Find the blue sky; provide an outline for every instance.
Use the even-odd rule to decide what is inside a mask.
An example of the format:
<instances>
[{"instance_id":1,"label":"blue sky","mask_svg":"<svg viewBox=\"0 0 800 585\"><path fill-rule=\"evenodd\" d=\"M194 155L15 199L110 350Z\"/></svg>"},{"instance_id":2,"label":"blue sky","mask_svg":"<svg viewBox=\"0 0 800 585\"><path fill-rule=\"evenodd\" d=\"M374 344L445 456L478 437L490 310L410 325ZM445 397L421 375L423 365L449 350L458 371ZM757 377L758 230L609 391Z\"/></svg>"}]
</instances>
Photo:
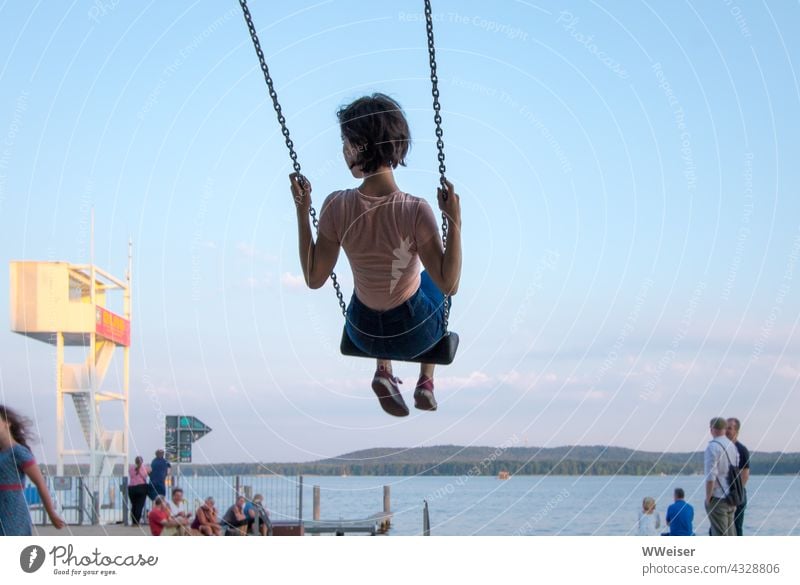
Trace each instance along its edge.
<instances>
[{"instance_id":1,"label":"blue sky","mask_svg":"<svg viewBox=\"0 0 800 585\"><path fill-rule=\"evenodd\" d=\"M96 214L96 263L118 275L125 273L127 238L134 242L134 308L131 388L132 452L148 455L161 443L160 416L193 413L215 430L195 446L196 461L308 460L366 447L444 444L609 444L653 450L695 450L706 444L708 418L720 414L743 419L742 440L754 450L800 450L793 413L800 408L798 310L800 92L796 63L800 44L790 25L800 21L798 3L500 2L435 2L436 34L449 177L463 198L464 273L450 323L463 339L456 363L436 373L440 411L391 420L380 411L369 387L373 365L337 355L342 322L331 287L312 292L300 286L293 213L286 176L291 168L237 2L97 2L0 3L0 264L16 259L89 261L88 210ZM341 158L335 110L348 101L373 90L391 94L405 107L414 142L406 167L396 174L402 189L433 201L436 165L422 2L365 4L360 2L253 3L251 8L301 160L318 205L329 191L355 185ZM54 348L11 333L5 310L0 321L0 398L37 419L41 458L54 457ZM409 395L417 376L411 364L396 367ZM343 256L337 268L349 296L353 282ZM8 306L8 277L0 282L0 304Z\"/></svg>"}]
</instances>

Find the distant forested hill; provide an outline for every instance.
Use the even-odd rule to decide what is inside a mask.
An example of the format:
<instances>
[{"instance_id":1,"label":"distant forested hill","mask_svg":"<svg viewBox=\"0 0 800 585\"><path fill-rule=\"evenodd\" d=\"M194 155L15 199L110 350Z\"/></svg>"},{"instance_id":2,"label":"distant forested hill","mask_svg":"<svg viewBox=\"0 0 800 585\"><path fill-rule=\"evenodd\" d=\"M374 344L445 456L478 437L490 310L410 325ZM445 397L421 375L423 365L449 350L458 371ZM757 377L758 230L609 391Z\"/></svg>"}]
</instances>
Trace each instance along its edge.
<instances>
[{"instance_id":1,"label":"distant forested hill","mask_svg":"<svg viewBox=\"0 0 800 585\"><path fill-rule=\"evenodd\" d=\"M424 475L483 475L494 476L503 470L512 474L535 475L551 474L556 475L689 475L703 473L703 456L702 452L686 453L662 453L639 451L617 447L591 446L568 446L553 448L519 447L468 447L445 445L410 449L396 448L373 448L345 454L338 457L305 463L270 463L258 464L238 463L206 465L182 465L183 472L201 475L224 475L276 473L290 475L302 474L317 475L379 475L383 476ZM751 471L754 475L772 475L797 474L800 470L800 453L765 453L752 454Z\"/></svg>"}]
</instances>

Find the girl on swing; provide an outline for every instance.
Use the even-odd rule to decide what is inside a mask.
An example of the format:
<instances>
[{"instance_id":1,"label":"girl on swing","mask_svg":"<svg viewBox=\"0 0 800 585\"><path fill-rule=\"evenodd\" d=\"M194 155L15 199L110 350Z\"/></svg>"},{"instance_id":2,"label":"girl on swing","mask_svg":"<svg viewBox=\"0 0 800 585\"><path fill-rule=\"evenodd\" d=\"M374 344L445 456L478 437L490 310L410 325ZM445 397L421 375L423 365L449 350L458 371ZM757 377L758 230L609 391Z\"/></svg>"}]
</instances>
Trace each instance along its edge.
<instances>
[{"instance_id":1,"label":"girl on swing","mask_svg":"<svg viewBox=\"0 0 800 585\"><path fill-rule=\"evenodd\" d=\"M452 184L447 182L447 194L437 188L438 204L448 221L448 246L443 250L436 219L426 200L402 192L395 181L393 170L404 163L411 142L407 119L398 103L384 94L376 93L359 99L337 111L345 161L354 178L363 179L359 187L334 192L325 199L320 215L317 242L313 238L308 216L311 203L311 185L294 173L290 174L291 190L296 206L299 237L299 255L306 284L313 289L322 287L334 268L341 248L346 252L354 276L355 290L347 310L345 330L355 346L369 355L402 360L414 358L434 346L445 334L444 314L445 293L449 296L457 293L462 265L460 200ZM372 387L384 411L393 416L407 416L409 411L399 390L400 380L393 375L391 359L378 359ZM415 408L433 411L438 407L433 394L434 364L422 363L414 395ZM426 269L420 274L419 259Z\"/></svg>"}]
</instances>

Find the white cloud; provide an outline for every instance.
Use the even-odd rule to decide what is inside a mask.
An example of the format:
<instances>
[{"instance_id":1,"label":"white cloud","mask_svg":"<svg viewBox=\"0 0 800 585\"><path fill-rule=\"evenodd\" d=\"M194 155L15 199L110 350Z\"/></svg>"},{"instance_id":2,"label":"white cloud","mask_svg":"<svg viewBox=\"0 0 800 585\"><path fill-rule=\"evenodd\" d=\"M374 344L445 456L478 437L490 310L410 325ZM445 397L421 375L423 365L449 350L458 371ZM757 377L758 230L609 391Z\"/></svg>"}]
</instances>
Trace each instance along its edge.
<instances>
[{"instance_id":1,"label":"white cloud","mask_svg":"<svg viewBox=\"0 0 800 585\"><path fill-rule=\"evenodd\" d=\"M498 374L491 374L481 371L474 371L465 376L453 376L439 378L442 382L455 389L494 388L501 386L505 386L521 391L526 391L546 385L552 387L559 384L568 385L577 385L586 381L574 376L563 377L552 371L546 372L512 370L506 373Z\"/></svg>"},{"instance_id":2,"label":"white cloud","mask_svg":"<svg viewBox=\"0 0 800 585\"><path fill-rule=\"evenodd\" d=\"M545 373L534 371L529 371L521 372L517 370L511 370L510 372L497 376L498 383L504 384L518 390L527 391L544 382L552 383L558 381L558 377L554 372Z\"/></svg>"},{"instance_id":3,"label":"white cloud","mask_svg":"<svg viewBox=\"0 0 800 585\"><path fill-rule=\"evenodd\" d=\"M496 382L493 377L481 371L473 371L467 376L456 376L442 377L441 381L449 387L452 387L456 389L463 389L493 386Z\"/></svg>"},{"instance_id":4,"label":"white cloud","mask_svg":"<svg viewBox=\"0 0 800 585\"><path fill-rule=\"evenodd\" d=\"M236 249L239 254L247 258L255 258L256 254L256 250L254 246L245 242L237 242Z\"/></svg>"},{"instance_id":5,"label":"white cloud","mask_svg":"<svg viewBox=\"0 0 800 585\"><path fill-rule=\"evenodd\" d=\"M784 378L791 380L795 380L800 379L800 369L787 364L788 365L784 365L777 369L777 375Z\"/></svg>"},{"instance_id":6,"label":"white cloud","mask_svg":"<svg viewBox=\"0 0 800 585\"><path fill-rule=\"evenodd\" d=\"M590 390L585 393L584 397L588 400L602 400L608 397L607 393L604 391L594 390Z\"/></svg>"},{"instance_id":7,"label":"white cloud","mask_svg":"<svg viewBox=\"0 0 800 585\"><path fill-rule=\"evenodd\" d=\"M269 274L263 277L249 277L245 279L244 283L245 287L254 290L262 290L266 289L271 288L273 279L272 275Z\"/></svg>"},{"instance_id":8,"label":"white cloud","mask_svg":"<svg viewBox=\"0 0 800 585\"><path fill-rule=\"evenodd\" d=\"M236 244L235 250L239 256L246 259L268 263L274 263L278 260L277 256L256 248L252 243L241 241Z\"/></svg>"},{"instance_id":9,"label":"white cloud","mask_svg":"<svg viewBox=\"0 0 800 585\"><path fill-rule=\"evenodd\" d=\"M295 275L288 272L284 272L280 277L280 281L281 285L291 290L298 290L302 289L306 287L305 281L302 275Z\"/></svg>"}]
</instances>

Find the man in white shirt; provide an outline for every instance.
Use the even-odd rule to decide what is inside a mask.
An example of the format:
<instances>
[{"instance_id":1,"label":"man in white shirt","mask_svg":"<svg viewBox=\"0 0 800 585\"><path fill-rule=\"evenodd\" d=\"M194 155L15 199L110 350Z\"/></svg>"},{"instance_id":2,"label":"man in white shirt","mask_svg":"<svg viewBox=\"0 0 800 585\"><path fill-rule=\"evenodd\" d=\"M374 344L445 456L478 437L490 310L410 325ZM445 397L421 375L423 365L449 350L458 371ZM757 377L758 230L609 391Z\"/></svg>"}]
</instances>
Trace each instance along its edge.
<instances>
[{"instance_id":1,"label":"man in white shirt","mask_svg":"<svg viewBox=\"0 0 800 585\"><path fill-rule=\"evenodd\" d=\"M736 536L734 522L735 506L731 506L725 499L728 493L729 487L727 478L729 466L738 467L738 452L735 446L725 435L727 424L726 418L716 417L710 420L710 431L712 438L704 452L705 494L705 507L711 527L711 536Z\"/></svg>"},{"instance_id":2,"label":"man in white shirt","mask_svg":"<svg viewBox=\"0 0 800 585\"><path fill-rule=\"evenodd\" d=\"M168 504L171 516L178 524L178 533L188 534L190 529L191 519L191 514L187 509L186 502L184 499L184 494L181 488L177 487L172 490L172 497Z\"/></svg>"}]
</instances>

